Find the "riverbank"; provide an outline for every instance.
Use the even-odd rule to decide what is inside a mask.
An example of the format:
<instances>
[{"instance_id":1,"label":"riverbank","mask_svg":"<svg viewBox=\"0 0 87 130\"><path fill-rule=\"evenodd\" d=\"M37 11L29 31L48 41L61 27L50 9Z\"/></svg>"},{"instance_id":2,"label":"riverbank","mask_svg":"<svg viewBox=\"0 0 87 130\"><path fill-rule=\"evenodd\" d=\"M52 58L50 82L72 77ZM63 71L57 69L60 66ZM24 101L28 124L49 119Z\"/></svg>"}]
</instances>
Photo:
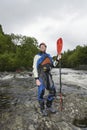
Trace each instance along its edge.
<instances>
[{"instance_id":1,"label":"riverbank","mask_svg":"<svg viewBox=\"0 0 87 130\"><path fill-rule=\"evenodd\" d=\"M42 117L41 115L39 106L37 100L37 86L35 85L35 81L31 74L27 72L24 73L13 73L1 74L0 79L0 130L54 130L86 130L87 128L87 91L83 88L78 87L72 84L73 85L70 85L64 84L64 80L62 85L63 105L63 109L64 110L60 111L60 104L59 87L56 87L57 91L57 95L53 105L54 105L57 111L57 113L55 114L48 113L50 114L46 117ZM53 76L56 86L59 86L59 84L56 79L56 72L53 70L52 72ZM63 72L61 72L65 74L64 75L67 75L65 70L65 73ZM45 97L46 99L46 94Z\"/></svg>"},{"instance_id":2,"label":"riverbank","mask_svg":"<svg viewBox=\"0 0 87 130\"><path fill-rule=\"evenodd\" d=\"M79 65L78 69L81 70L87 70L87 65Z\"/></svg>"}]
</instances>

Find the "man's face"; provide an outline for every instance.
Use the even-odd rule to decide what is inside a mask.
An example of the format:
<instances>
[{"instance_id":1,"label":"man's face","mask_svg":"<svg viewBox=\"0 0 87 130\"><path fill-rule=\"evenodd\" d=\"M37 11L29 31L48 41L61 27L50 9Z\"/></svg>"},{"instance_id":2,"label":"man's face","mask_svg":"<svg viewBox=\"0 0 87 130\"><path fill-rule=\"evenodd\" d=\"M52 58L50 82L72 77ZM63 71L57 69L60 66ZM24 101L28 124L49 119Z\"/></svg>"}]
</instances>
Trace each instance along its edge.
<instances>
[{"instance_id":1,"label":"man's face","mask_svg":"<svg viewBox=\"0 0 87 130\"><path fill-rule=\"evenodd\" d=\"M46 52L46 48L45 45L41 45L40 48L41 53L42 52Z\"/></svg>"}]
</instances>

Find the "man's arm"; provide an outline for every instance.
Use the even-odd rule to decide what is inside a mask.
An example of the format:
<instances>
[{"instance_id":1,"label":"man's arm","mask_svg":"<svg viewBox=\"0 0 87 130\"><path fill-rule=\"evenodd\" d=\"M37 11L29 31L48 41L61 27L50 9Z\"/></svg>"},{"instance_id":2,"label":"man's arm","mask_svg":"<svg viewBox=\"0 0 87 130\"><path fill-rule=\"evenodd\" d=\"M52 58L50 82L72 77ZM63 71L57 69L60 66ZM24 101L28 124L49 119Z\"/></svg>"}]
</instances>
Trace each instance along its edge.
<instances>
[{"instance_id":1,"label":"man's arm","mask_svg":"<svg viewBox=\"0 0 87 130\"><path fill-rule=\"evenodd\" d=\"M37 64L38 58L39 58L37 54L34 58L33 65L33 70L34 78L37 79L38 79L38 75Z\"/></svg>"},{"instance_id":2,"label":"man's arm","mask_svg":"<svg viewBox=\"0 0 87 130\"><path fill-rule=\"evenodd\" d=\"M38 73L37 66L37 62L39 58L39 56L37 54L34 58L33 65L33 71L34 77L36 81L36 85L39 86L40 86L41 82L40 84Z\"/></svg>"}]
</instances>

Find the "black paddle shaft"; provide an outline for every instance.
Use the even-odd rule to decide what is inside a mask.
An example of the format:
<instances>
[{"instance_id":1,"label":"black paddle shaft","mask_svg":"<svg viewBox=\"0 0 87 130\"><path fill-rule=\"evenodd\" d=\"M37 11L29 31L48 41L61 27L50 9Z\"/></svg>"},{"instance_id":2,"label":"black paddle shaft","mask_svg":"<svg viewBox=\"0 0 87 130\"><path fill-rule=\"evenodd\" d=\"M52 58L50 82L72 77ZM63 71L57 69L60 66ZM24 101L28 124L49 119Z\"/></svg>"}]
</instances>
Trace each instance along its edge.
<instances>
[{"instance_id":1,"label":"black paddle shaft","mask_svg":"<svg viewBox=\"0 0 87 130\"><path fill-rule=\"evenodd\" d=\"M60 58L59 65L59 77L60 89L60 94L61 92L62 85L61 80L61 60Z\"/></svg>"},{"instance_id":2,"label":"black paddle shaft","mask_svg":"<svg viewBox=\"0 0 87 130\"><path fill-rule=\"evenodd\" d=\"M61 112L63 108L63 104L62 93L62 88L61 75L61 58L59 61L59 77L60 89L60 108Z\"/></svg>"}]
</instances>

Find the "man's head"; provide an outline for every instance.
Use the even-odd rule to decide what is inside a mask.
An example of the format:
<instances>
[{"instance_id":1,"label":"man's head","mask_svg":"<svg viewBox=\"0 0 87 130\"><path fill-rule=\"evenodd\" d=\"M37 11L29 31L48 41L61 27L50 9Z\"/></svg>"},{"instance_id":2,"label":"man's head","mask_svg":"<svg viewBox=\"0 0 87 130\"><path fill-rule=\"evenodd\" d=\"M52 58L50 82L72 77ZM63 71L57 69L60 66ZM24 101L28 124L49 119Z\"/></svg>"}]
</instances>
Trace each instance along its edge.
<instances>
[{"instance_id":1,"label":"man's head","mask_svg":"<svg viewBox=\"0 0 87 130\"><path fill-rule=\"evenodd\" d=\"M39 46L41 52L46 52L46 49L47 47L45 43L41 43Z\"/></svg>"}]
</instances>

